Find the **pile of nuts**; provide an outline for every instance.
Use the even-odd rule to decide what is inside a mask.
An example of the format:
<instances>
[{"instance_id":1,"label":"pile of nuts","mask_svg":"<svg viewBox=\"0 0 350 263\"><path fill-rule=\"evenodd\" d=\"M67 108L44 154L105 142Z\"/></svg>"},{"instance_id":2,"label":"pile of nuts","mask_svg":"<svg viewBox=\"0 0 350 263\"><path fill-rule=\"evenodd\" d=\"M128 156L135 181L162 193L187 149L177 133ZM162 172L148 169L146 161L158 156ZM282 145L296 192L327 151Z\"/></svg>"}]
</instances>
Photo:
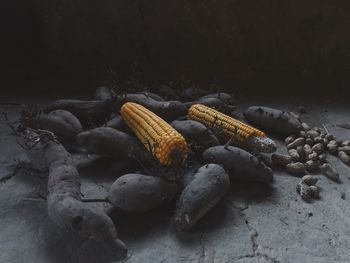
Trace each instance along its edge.
<instances>
[{"instance_id":1,"label":"pile of nuts","mask_svg":"<svg viewBox=\"0 0 350 263\"><path fill-rule=\"evenodd\" d=\"M350 166L350 141L339 141L331 134L326 131L324 132L318 127L311 128L307 123L303 122L302 127L298 135L291 135L284 140L288 150L288 155L274 154L271 157L273 164L284 167L289 174L300 176L310 173L321 171L324 175L333 180L339 182L339 172L327 162L327 152L333 155L337 155L341 161Z\"/></svg>"}]
</instances>

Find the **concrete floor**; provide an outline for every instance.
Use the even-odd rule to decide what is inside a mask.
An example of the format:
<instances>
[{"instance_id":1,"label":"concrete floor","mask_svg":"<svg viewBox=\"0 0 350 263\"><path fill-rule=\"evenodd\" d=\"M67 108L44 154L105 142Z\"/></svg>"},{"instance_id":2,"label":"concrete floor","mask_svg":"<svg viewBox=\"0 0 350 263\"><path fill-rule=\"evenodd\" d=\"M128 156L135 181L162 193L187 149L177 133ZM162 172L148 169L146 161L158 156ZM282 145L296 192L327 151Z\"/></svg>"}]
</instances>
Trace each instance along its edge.
<instances>
[{"instance_id":1,"label":"concrete floor","mask_svg":"<svg viewBox=\"0 0 350 263\"><path fill-rule=\"evenodd\" d=\"M218 263L235 262L239 263L252 262L326 262L350 262L350 169L331 155L328 161L335 165L340 173L341 183L337 184L320 174L318 184L321 188L321 200L310 203L303 202L297 194L295 188L300 179L289 175L281 171L276 171L274 184L268 188L260 186L232 182L231 190L223 200L188 233L178 233L172 225L173 203L144 215L128 215L111 211L111 215L115 222L121 238L129 246L130 256L123 262L213 262ZM2 120L0 126L0 263L87 262L113 262L109 254L92 240L84 240L74 234L60 232L48 218L45 201L39 197L46 193L46 175L32 169L26 157ZM350 107L320 103L305 105L308 113L302 116L307 122L317 125L325 124L331 133L341 139L350 139L350 131L333 125L341 123L350 123ZM82 183L82 192L86 197L97 198L105 196L110 185L119 175L107 173L105 168L102 175L98 170L81 171ZM296 110L298 105L272 102L266 105L278 106L286 110ZM16 118L16 107L7 107L9 118ZM286 152L285 148L280 141L278 152ZM240 104L240 110L252 103ZM102 204L93 204L105 209Z\"/></svg>"}]
</instances>

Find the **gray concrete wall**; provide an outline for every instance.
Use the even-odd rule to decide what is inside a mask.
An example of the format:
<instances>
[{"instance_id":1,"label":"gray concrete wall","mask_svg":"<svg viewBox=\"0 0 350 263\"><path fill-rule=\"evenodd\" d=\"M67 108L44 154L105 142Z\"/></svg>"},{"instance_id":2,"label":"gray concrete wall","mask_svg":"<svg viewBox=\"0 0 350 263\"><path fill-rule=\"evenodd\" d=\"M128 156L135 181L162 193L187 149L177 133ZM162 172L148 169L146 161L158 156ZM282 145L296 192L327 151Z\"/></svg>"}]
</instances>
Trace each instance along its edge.
<instances>
[{"instance_id":1,"label":"gray concrete wall","mask_svg":"<svg viewBox=\"0 0 350 263\"><path fill-rule=\"evenodd\" d=\"M302 0L205 0L201 1L135 0L107 0L103 1L91 0L28 0L25 5L21 3L11 8L19 16L22 23L17 22L10 25L18 32L17 39L23 43L14 45L21 51L13 53L19 56L21 68L37 66L33 79L64 79L76 89L80 89L83 85L89 89L107 77L107 68L114 68L120 76L128 75L134 69L131 65L136 61L142 77L151 82L173 79L182 74L200 84L209 85L215 77L225 88L235 87L257 89L269 89L287 86L298 88L336 87L341 89L348 86L350 67L350 18L350 2L346 0L330 1ZM16 72L16 63L12 63L11 70ZM22 60L23 55L27 61Z\"/></svg>"}]
</instances>

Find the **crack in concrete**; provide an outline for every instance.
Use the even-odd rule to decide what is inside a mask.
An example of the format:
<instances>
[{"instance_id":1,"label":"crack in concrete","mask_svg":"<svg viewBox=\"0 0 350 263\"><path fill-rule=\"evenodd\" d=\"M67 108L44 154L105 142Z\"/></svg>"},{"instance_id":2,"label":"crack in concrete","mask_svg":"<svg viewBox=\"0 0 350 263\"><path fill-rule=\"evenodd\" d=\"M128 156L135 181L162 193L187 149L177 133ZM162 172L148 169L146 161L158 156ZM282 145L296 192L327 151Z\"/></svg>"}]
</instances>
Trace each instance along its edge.
<instances>
[{"instance_id":1,"label":"crack in concrete","mask_svg":"<svg viewBox=\"0 0 350 263\"><path fill-rule=\"evenodd\" d=\"M231 204L230 204L233 208L237 210L240 217L243 219L250 234L250 238L252 246L253 254L251 255L246 255L242 257L241 257L237 259L248 258L263 258L268 261L272 263L279 263L281 262L265 254L260 253L258 250L259 246L257 238L258 238L259 234L257 230L249 223L247 216L244 211L248 209L250 207L246 206L242 208L243 207L236 207L235 205Z\"/></svg>"}]
</instances>

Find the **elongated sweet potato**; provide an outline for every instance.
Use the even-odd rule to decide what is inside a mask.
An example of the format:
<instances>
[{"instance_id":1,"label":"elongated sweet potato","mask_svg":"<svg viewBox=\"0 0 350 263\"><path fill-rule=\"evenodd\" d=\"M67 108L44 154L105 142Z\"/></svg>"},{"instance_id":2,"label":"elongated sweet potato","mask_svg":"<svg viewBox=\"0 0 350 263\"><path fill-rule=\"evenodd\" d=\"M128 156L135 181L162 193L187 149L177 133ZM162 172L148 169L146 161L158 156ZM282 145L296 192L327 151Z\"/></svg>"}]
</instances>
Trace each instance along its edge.
<instances>
[{"instance_id":1,"label":"elongated sweet potato","mask_svg":"<svg viewBox=\"0 0 350 263\"><path fill-rule=\"evenodd\" d=\"M170 201L175 197L180 187L176 183L168 181L165 178L144 175L140 174L126 174L117 179L111 186L107 199L116 207L125 211L135 213L145 213Z\"/></svg>"},{"instance_id":2,"label":"elongated sweet potato","mask_svg":"<svg viewBox=\"0 0 350 263\"><path fill-rule=\"evenodd\" d=\"M157 94L151 92L145 91L141 92L136 93L138 94L142 94L153 99L157 101L163 101L163 102L165 101L162 97Z\"/></svg>"},{"instance_id":3,"label":"elongated sweet potato","mask_svg":"<svg viewBox=\"0 0 350 263\"><path fill-rule=\"evenodd\" d=\"M209 98L215 98L219 99L227 104L231 105L235 104L234 97L231 95L227 93L223 93L219 92L220 93L215 93L206 95L200 98L199 100Z\"/></svg>"},{"instance_id":4,"label":"elongated sweet potato","mask_svg":"<svg viewBox=\"0 0 350 263\"><path fill-rule=\"evenodd\" d=\"M62 99L53 102L44 108L44 113L48 113L54 110L59 110L57 109L65 110L70 112L77 117L84 126L94 123L100 124L104 122L109 117L111 113L110 106L108 102L100 101L87 101L67 99Z\"/></svg>"},{"instance_id":5,"label":"elongated sweet potato","mask_svg":"<svg viewBox=\"0 0 350 263\"><path fill-rule=\"evenodd\" d=\"M283 135L287 136L291 134L295 134L299 132L302 128L300 121L296 119L293 115L288 112L262 106L250 106L244 114L245 118L251 123L259 127L264 130L270 131L274 133Z\"/></svg>"},{"instance_id":6,"label":"elongated sweet potato","mask_svg":"<svg viewBox=\"0 0 350 263\"><path fill-rule=\"evenodd\" d=\"M122 115L116 114L114 117L107 122L106 122L105 126L108 127L113 128L118 130L129 134L133 134L133 133L129 127L127 125L121 116Z\"/></svg>"},{"instance_id":7,"label":"elongated sweet potato","mask_svg":"<svg viewBox=\"0 0 350 263\"><path fill-rule=\"evenodd\" d=\"M174 219L177 228L182 231L187 231L214 206L218 203L220 199L224 196L229 189L230 185L229 176L221 166L216 164L207 164L199 169L191 182L185 187L180 196L177 203Z\"/></svg>"},{"instance_id":8,"label":"elongated sweet potato","mask_svg":"<svg viewBox=\"0 0 350 263\"><path fill-rule=\"evenodd\" d=\"M137 103L145 107L167 121L172 121L178 118L178 117L186 115L187 111L186 106L182 103L178 101L157 101L143 94L127 94L124 96L119 96L115 101L115 107L119 109L124 103L128 102L132 102Z\"/></svg>"},{"instance_id":9,"label":"elongated sweet potato","mask_svg":"<svg viewBox=\"0 0 350 263\"><path fill-rule=\"evenodd\" d=\"M55 110L46 114L38 114L34 116L22 116L22 123L23 125L34 129L38 129L47 130L52 132L58 137L60 141L70 143L74 142L78 133L82 132L82 126L80 122L77 117L76 117L71 113L67 111L63 110Z\"/></svg>"},{"instance_id":10,"label":"elongated sweet potato","mask_svg":"<svg viewBox=\"0 0 350 263\"><path fill-rule=\"evenodd\" d=\"M185 120L181 121L173 121L170 125L176 129L179 133L183 135L187 142L190 146L195 152L201 152L210 147L216 146L220 145L220 143L216 136L202 124L196 121L190 120Z\"/></svg>"},{"instance_id":11,"label":"elongated sweet potato","mask_svg":"<svg viewBox=\"0 0 350 263\"><path fill-rule=\"evenodd\" d=\"M81 145L85 147L91 153L117 160L127 157L136 160L140 162L150 163L154 160L152 156L141 143L136 138L129 135L123 132L107 127L100 127L89 131L85 131L77 135L77 142Z\"/></svg>"},{"instance_id":12,"label":"elongated sweet potato","mask_svg":"<svg viewBox=\"0 0 350 263\"><path fill-rule=\"evenodd\" d=\"M231 180L252 181L266 183L272 183L273 179L273 174L270 168L266 166L263 162L259 161L255 156L246 151L236 147L232 146L224 147L226 146L215 146L217 147L212 147L203 152L203 158L205 162L209 162L216 163L224 167L228 172L230 176Z\"/></svg>"},{"instance_id":13,"label":"elongated sweet potato","mask_svg":"<svg viewBox=\"0 0 350 263\"><path fill-rule=\"evenodd\" d=\"M183 91L182 96L183 101L187 101L186 102L190 101L194 101L206 95L208 95L209 92L205 90L199 88L191 87L192 88L187 88L187 89Z\"/></svg>"},{"instance_id":14,"label":"elongated sweet potato","mask_svg":"<svg viewBox=\"0 0 350 263\"><path fill-rule=\"evenodd\" d=\"M51 219L60 229L76 231L84 237L93 237L118 257L122 258L126 256L127 252L126 246L118 237L116 229L112 220L101 210L91 208L81 201L80 186L80 181L79 174L72 160L71 156L59 142L53 137L51 133L44 133L40 132L35 137L39 138L34 143L42 145L41 149L45 157L46 164L49 169L48 187L47 204L48 214Z\"/></svg>"}]
</instances>

